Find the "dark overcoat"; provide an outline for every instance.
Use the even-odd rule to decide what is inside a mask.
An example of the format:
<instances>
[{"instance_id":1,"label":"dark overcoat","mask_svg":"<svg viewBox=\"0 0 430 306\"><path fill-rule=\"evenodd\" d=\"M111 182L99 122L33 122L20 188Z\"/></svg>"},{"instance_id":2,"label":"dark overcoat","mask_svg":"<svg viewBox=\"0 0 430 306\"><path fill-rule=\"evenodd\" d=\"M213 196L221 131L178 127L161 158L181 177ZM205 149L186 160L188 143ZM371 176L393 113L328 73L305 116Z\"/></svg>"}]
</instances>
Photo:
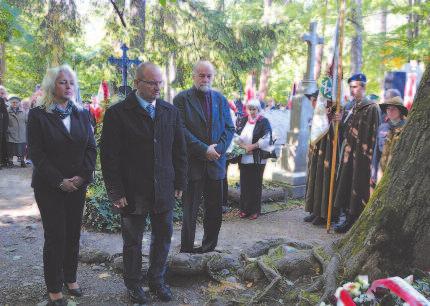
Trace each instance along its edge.
<instances>
[{"instance_id":1,"label":"dark overcoat","mask_svg":"<svg viewBox=\"0 0 430 306\"><path fill-rule=\"evenodd\" d=\"M225 166L226 162L226 158L225 153L231 142L235 129L231 118L229 106L225 97L219 92L212 90L210 91L212 104L211 115L211 136L209 139L208 130L208 124L204 114L195 89L191 88L180 93L173 100L174 105L179 109L184 125L185 138L187 143L189 167L188 174L190 180L199 180L207 176L213 180L220 180L225 178L226 174ZM217 144L215 149L221 156L218 160L212 161L208 161L206 157L207 147L212 144Z\"/></svg>"},{"instance_id":2,"label":"dark overcoat","mask_svg":"<svg viewBox=\"0 0 430 306\"><path fill-rule=\"evenodd\" d=\"M96 145L88 111L84 109L73 108L71 115L71 127L69 132L58 115L47 111L41 107L37 107L29 110L28 123L28 140L29 154L34 166L33 167L32 188L52 188L57 189L61 183L65 178L71 178L75 176L81 176L85 181L85 185L91 182L96 160Z\"/></svg>"},{"instance_id":3,"label":"dark overcoat","mask_svg":"<svg viewBox=\"0 0 430 306\"><path fill-rule=\"evenodd\" d=\"M370 191L371 163L376 140L376 135L380 122L380 110L378 105L374 102L365 98L354 105L350 119L344 124L345 132L345 136L342 153L340 159L340 168L338 174L334 206L338 208L343 208L348 210L350 215L359 216L369 199Z\"/></svg>"},{"instance_id":4,"label":"dark overcoat","mask_svg":"<svg viewBox=\"0 0 430 306\"><path fill-rule=\"evenodd\" d=\"M121 213L135 213L139 214L147 212L161 213L173 209L175 203L174 190L185 190L186 186L187 156L185 142L180 115L176 107L160 99L156 99L155 120L140 106L134 90L125 100L110 107L106 112L104 119L100 147L100 156L103 175L108 195L111 201L116 201L124 196L129 204Z\"/></svg>"}]
</instances>

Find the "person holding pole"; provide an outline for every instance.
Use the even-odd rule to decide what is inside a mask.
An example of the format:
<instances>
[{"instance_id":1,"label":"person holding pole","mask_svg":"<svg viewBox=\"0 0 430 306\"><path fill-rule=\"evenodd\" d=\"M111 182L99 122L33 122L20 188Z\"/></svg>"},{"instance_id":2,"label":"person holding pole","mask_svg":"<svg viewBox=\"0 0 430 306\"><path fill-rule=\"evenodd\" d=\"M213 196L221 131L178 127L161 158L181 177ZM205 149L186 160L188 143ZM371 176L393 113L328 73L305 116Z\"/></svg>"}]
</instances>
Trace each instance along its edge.
<instances>
[{"instance_id":1,"label":"person holding pole","mask_svg":"<svg viewBox=\"0 0 430 306\"><path fill-rule=\"evenodd\" d=\"M378 104L366 97L366 77L363 73L358 73L349 78L348 82L353 100L353 106L349 111L344 113L340 123L344 138L341 148L340 166L337 178L336 190L334 200L334 207L344 211L346 218L341 219L335 226L334 230L339 233L344 233L348 231L356 220L360 215L368 201L370 193L371 164L376 138L376 133L380 123L380 110Z\"/></svg>"}]
</instances>

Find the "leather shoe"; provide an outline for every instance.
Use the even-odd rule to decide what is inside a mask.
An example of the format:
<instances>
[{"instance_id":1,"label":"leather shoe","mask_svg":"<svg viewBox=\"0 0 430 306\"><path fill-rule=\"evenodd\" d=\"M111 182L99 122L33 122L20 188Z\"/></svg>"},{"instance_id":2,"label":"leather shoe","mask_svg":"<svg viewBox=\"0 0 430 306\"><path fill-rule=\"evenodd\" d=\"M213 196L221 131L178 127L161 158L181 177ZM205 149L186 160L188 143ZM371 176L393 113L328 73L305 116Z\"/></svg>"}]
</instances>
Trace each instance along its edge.
<instances>
[{"instance_id":1,"label":"leather shoe","mask_svg":"<svg viewBox=\"0 0 430 306\"><path fill-rule=\"evenodd\" d=\"M67 306L68 302L63 298L59 298L61 299L51 300L49 298L48 304L47 302L47 306Z\"/></svg>"},{"instance_id":2,"label":"leather shoe","mask_svg":"<svg viewBox=\"0 0 430 306\"><path fill-rule=\"evenodd\" d=\"M355 220L356 219L349 215L347 215L345 220L342 222L337 223L334 227L334 231L338 233L345 233L351 228L355 221Z\"/></svg>"},{"instance_id":3,"label":"leather shoe","mask_svg":"<svg viewBox=\"0 0 430 306\"><path fill-rule=\"evenodd\" d=\"M170 289L167 285L163 284L151 284L150 282L149 287L150 291L154 293L160 300L165 302L172 301L173 299L173 295Z\"/></svg>"},{"instance_id":4,"label":"leather shoe","mask_svg":"<svg viewBox=\"0 0 430 306\"><path fill-rule=\"evenodd\" d=\"M75 289L73 289L69 288L66 282L64 284L67 292L69 295L77 297L81 297L83 294L83 292L81 288L79 287Z\"/></svg>"},{"instance_id":5,"label":"leather shoe","mask_svg":"<svg viewBox=\"0 0 430 306\"><path fill-rule=\"evenodd\" d=\"M302 220L305 222L311 222L315 219L315 215L313 214L311 214L307 216Z\"/></svg>"},{"instance_id":6,"label":"leather shoe","mask_svg":"<svg viewBox=\"0 0 430 306\"><path fill-rule=\"evenodd\" d=\"M326 220L318 216L317 217L316 216L312 222L313 225L322 225L326 224Z\"/></svg>"},{"instance_id":7,"label":"leather shoe","mask_svg":"<svg viewBox=\"0 0 430 306\"><path fill-rule=\"evenodd\" d=\"M83 292L81 288L71 289L67 287L67 286L66 284L66 289L68 294L72 296L79 297L81 297L83 294Z\"/></svg>"},{"instance_id":8,"label":"leather shoe","mask_svg":"<svg viewBox=\"0 0 430 306\"><path fill-rule=\"evenodd\" d=\"M140 304L144 304L148 303L149 299L149 295L144 291L142 287L138 287L133 289L128 289L128 292L131 302Z\"/></svg>"}]
</instances>

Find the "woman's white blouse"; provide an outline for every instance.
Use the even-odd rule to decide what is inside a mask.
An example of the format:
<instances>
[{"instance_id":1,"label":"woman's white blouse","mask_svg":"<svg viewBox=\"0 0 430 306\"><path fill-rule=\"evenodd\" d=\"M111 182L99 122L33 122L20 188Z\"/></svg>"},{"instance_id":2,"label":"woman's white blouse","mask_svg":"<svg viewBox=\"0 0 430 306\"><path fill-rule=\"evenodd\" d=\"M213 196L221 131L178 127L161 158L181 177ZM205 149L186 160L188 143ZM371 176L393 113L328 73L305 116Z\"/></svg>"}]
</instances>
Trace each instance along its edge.
<instances>
[{"instance_id":1,"label":"woman's white blouse","mask_svg":"<svg viewBox=\"0 0 430 306\"><path fill-rule=\"evenodd\" d=\"M70 133L71 123L71 116L67 116L66 118L62 119L62 121L68 132Z\"/></svg>"},{"instance_id":2,"label":"woman's white blouse","mask_svg":"<svg viewBox=\"0 0 430 306\"><path fill-rule=\"evenodd\" d=\"M247 122L239 137L240 141L247 145L252 144L253 133L255 126L255 124L251 124ZM258 145L258 147L264 150L264 148L269 146L270 144L270 137L267 135L264 136L257 141ZM254 158L252 152L250 154L246 154L242 155L241 162L243 164L253 164L254 162ZM260 164L265 164L267 160L266 159L262 159Z\"/></svg>"}]
</instances>

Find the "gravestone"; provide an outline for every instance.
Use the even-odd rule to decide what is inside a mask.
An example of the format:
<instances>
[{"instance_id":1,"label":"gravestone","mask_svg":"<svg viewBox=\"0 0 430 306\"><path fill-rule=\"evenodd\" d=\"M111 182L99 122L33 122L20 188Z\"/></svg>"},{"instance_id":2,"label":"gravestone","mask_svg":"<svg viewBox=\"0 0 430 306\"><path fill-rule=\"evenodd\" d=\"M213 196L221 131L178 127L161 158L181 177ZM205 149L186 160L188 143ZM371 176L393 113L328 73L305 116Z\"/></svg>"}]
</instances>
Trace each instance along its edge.
<instances>
[{"instance_id":1,"label":"gravestone","mask_svg":"<svg viewBox=\"0 0 430 306\"><path fill-rule=\"evenodd\" d=\"M266 110L263 115L269 120L272 130L272 140L276 140L274 144L276 153L279 157L283 146L285 145L287 137L287 133L290 127L290 110L283 110L275 109L273 110Z\"/></svg>"},{"instance_id":2,"label":"gravestone","mask_svg":"<svg viewBox=\"0 0 430 306\"><path fill-rule=\"evenodd\" d=\"M287 134L285 146L283 147L281 157L278 161L278 169L273 172L272 176L272 180L286 183L286 198L299 198L304 197L306 189L307 161L310 131L310 125L313 114L313 109L311 104L304 94L312 93L316 91L317 87L314 74L316 49L317 45L323 43L323 39L317 36L317 23L313 21L310 25L310 32L301 38L308 43L308 53L307 68L303 80L299 86L297 93L292 100L292 105L290 117L290 126Z\"/></svg>"}]
</instances>

